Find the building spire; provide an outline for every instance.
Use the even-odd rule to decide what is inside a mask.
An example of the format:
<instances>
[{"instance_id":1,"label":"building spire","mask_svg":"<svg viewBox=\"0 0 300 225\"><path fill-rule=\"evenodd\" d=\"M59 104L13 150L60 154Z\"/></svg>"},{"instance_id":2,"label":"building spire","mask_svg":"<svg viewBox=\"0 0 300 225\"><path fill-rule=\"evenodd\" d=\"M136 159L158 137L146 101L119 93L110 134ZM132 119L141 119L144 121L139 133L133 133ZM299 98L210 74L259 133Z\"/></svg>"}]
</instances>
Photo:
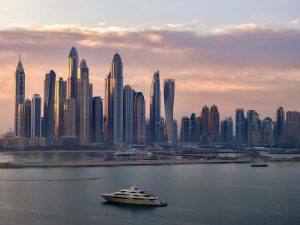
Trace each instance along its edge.
<instances>
[{"instance_id":1,"label":"building spire","mask_svg":"<svg viewBox=\"0 0 300 225\"><path fill-rule=\"evenodd\" d=\"M24 71L21 60L21 54L19 54L19 60L17 65L16 72L23 72L24 74Z\"/></svg>"}]
</instances>

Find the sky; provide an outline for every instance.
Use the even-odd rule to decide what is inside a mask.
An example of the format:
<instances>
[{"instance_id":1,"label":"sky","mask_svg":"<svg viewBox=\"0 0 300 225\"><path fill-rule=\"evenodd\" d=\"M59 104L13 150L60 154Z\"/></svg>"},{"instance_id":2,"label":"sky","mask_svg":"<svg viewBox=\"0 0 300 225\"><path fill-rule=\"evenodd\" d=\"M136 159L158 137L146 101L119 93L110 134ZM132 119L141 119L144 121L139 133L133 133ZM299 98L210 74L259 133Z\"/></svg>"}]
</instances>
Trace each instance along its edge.
<instances>
[{"instance_id":1,"label":"sky","mask_svg":"<svg viewBox=\"0 0 300 225\"><path fill-rule=\"evenodd\" d=\"M124 84L134 85L136 90L145 93L147 116L149 118L149 99L152 76L156 70L160 70L161 77L162 101L163 107L163 79L175 77L175 99L174 114L179 123L182 116L189 116L194 112L199 115L203 106L217 104L222 118L235 115L235 108L256 109L262 119L267 116L274 118L277 104L281 104L285 110L300 110L299 102L300 96L300 1L292 0L208 0L175 0L153 1L139 0L108 1L90 0L26 0L11 0L1 4L0 15L0 107L0 134L13 127L14 99L14 74L20 53L26 76L26 97L30 99L35 92L43 95L43 81L46 73L53 68L57 76L67 78L67 57L72 46L76 46L80 59L85 58L90 69L90 79L94 86L94 96L104 96L104 79L108 72L113 56L116 51L121 55L124 67Z\"/></svg>"}]
</instances>

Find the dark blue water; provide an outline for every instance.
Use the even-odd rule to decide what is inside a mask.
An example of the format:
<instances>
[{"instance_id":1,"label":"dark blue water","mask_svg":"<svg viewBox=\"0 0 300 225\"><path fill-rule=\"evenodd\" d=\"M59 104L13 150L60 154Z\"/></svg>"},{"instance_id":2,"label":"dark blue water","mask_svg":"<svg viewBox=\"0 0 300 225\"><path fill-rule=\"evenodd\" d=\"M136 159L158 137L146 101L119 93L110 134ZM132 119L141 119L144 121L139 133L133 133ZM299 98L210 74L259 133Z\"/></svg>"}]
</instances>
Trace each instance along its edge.
<instances>
[{"instance_id":1,"label":"dark blue water","mask_svg":"<svg viewBox=\"0 0 300 225\"><path fill-rule=\"evenodd\" d=\"M180 225L184 224L223 225L300 225L300 163L271 163L268 168L251 168L249 164L179 165L104 167L74 168L32 169L0 169L0 224L29 225L37 224L42 225L54 224L61 225L69 224L74 225L102 224L123 225L161 224ZM156 194L170 205L163 208L139 207L108 204L104 204L99 194L118 190L132 185L136 184ZM90 178L103 178L96 180L84 180Z\"/></svg>"}]
</instances>

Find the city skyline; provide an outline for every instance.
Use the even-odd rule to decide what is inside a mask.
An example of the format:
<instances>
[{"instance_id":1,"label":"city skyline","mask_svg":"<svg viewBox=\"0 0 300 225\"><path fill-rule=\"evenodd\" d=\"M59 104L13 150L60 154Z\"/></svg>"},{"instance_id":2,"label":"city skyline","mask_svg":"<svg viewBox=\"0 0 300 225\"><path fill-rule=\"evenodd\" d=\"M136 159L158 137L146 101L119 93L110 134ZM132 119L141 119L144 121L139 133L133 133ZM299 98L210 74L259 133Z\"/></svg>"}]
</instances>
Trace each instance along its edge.
<instances>
[{"instance_id":1,"label":"city skyline","mask_svg":"<svg viewBox=\"0 0 300 225\"><path fill-rule=\"evenodd\" d=\"M124 63L124 85L128 84L137 86L136 90L144 93L146 104L146 115L149 115L150 88L153 71L160 69L161 80L171 77L176 79L176 97L174 105L174 118L179 122L184 115L189 116L191 112L200 113L202 106L216 104L220 110L221 119L230 116L234 118L235 108L254 109L263 117L269 116L274 120L276 108L278 102L286 109L299 111L300 107L295 100L300 97L299 63L300 53L300 25L295 10L299 4L295 1L280 1L275 4L268 5L268 1L261 3L259 8L255 10L254 3L247 3L243 6L237 1L229 2L223 9L227 12L223 22L218 18L213 17L217 11L212 6L225 4L217 1L210 3L198 3L191 1L191 5L197 6L203 4L203 10L207 9L212 15L205 14L204 18L193 18L196 13L183 17L182 21L173 15L180 3L175 4L166 11L166 19L158 21L156 19L148 23L137 22L136 26L131 20L126 24L114 18L93 18L94 22L83 19L79 21L53 20L43 18L37 23L33 23L29 17L21 21L14 20L13 16L8 16L0 25L0 33L2 37L0 48L3 52L0 56L1 73L0 80L3 84L0 89L0 109L1 120L0 135L10 128L14 129L14 100L10 90L14 87L13 74L15 70L18 54L22 54L22 61L26 75L26 98L31 98L33 94L38 93L44 98L42 85L46 71L54 70L58 77L62 77L67 80L66 52L69 52L70 46L75 46L80 53L88 62L90 70L90 82L94 84L93 90L95 96L104 96L104 78L109 71L111 56L117 49L123 57ZM265 10L267 6L271 7L264 19L259 17L259 12ZM229 16L231 11L239 12L235 21ZM142 6L148 3L131 1L128 5L137 4ZM46 1L40 5L35 5L34 12L44 4L53 4ZM22 5L25 12L26 7L21 2L16 8L17 12ZM97 3L90 1L85 7L91 7ZM124 14L129 14L130 10L124 7ZM164 107L160 115L164 115Z\"/></svg>"},{"instance_id":2,"label":"city skyline","mask_svg":"<svg viewBox=\"0 0 300 225\"><path fill-rule=\"evenodd\" d=\"M70 85L71 86L67 89L69 96L69 98L72 98L74 94L71 94L70 90L72 90L72 82L70 78L71 77L73 72L71 71L75 70L77 74L77 70L79 71L78 73L82 73L83 69L88 70L84 72L84 76L87 76L87 78L83 78L88 80L86 84L87 86L84 96L88 97L89 100L92 100L93 94L93 83L89 83L88 79L89 73L89 69L86 64L86 62L84 58L81 60L80 67L77 62L76 65L73 69L72 56L74 59L74 53L75 55L76 61L79 62L78 55L78 54L75 47L72 47L68 58L68 64L69 72L68 85ZM115 72L113 71L118 71L115 69L120 61L121 64L121 71L120 69L118 70L122 72L116 72L121 74L122 81L123 79L122 75L123 73L123 66L120 55L116 52L113 57L113 61L111 64L111 71L108 75L104 80L107 80L108 77L114 77L110 74ZM154 74L151 87L149 89L150 93L150 97L154 92L155 94L153 83L158 83L158 87L161 85L165 85L166 80L167 81L171 81L175 82L175 78L174 80L168 78L163 80L164 81L160 81L159 71L156 71ZM54 78L52 82L52 85L57 82L59 82L58 79L55 79L55 73L52 69L49 74L48 72L44 81L45 83L44 90L44 96L46 96L46 99L42 100L47 102L49 87L45 87L47 86L49 82L47 76L49 76L53 73L54 74ZM81 111L80 100L76 100L77 97L75 97L75 100L78 101L78 105L76 111L78 111L77 116L76 123L76 127L78 128L83 126L80 124L82 120L81 116L79 111ZM52 114L53 119L51 119L51 121L53 128L51 132L47 128L43 131L42 129L42 133L45 132L49 132L51 133L52 140L55 136L55 126L54 117L56 117L55 113L53 110ZM159 99L158 103L159 107L158 111L161 115L163 110L164 112L166 108L166 104L163 108L163 106L160 99L161 92L160 94L160 88L158 88L158 92L157 93ZM22 73L25 73L23 69L21 58L21 56L19 56L19 60L17 66L15 74L15 76L19 74L20 68L22 69ZM56 88L54 90L52 86L52 88L49 90L53 89L51 92L52 92L52 101L53 109L54 111L55 109L54 102L56 101L54 96L54 92ZM146 113L146 119L150 119L151 122L151 102L150 100L149 107L149 116L148 118ZM44 107L43 112L45 116L44 121L45 120L45 126L46 127L47 123L47 118L46 121L45 118L47 117L47 112L45 106ZM73 76L77 78L76 81L82 79L82 75L77 75ZM17 83L15 83L16 87L17 89L19 85L19 78L15 78ZM218 112L218 121L223 118ZM164 98L162 99L165 99L168 94L164 93L163 94ZM256 110L250 109L244 109L247 111L254 111ZM127 87L132 88L130 85L126 84L124 87ZM79 135L79 130L76 131L76 136L80 135L82 134ZM159 117L166 119L163 114ZM161 134L163 133L156 132L159 136L163 135ZM77 92L80 93L80 90L74 92L77 96ZM274 116L279 116L277 115L278 111L278 108L277 111ZM187 115L181 115L181 118L185 117ZM138 85L132 84L133 88ZM221 127L221 124L220 123L218 129L222 128ZM77 90L77 86L80 87L80 85L75 85ZM224 118L226 119L228 117L227 114ZM49 136L48 134L44 133L45 136ZM25 82L24 78L22 82L26 83L26 80ZM120 91L123 87L121 85L120 87ZM25 85L23 83L24 88L21 90L25 89ZM107 91L102 95L106 95ZM277 102L277 107L279 107L279 104ZM211 107L215 108L215 104ZM91 119L87 118L88 122ZM60 76L59 80L64 78L62 78ZM116 83L111 81L110 81L110 83ZM156 122L157 124L163 122ZM16 97L15 96L16 100L16 102L18 101ZM111 87L113 91L114 89L116 89ZM132 92L136 90L132 89ZM272 117L272 115L266 115ZM163 125L159 125L160 128ZM90 131L90 128L86 129ZM84 134L88 136L90 135L88 134ZM86 142L87 141L83 141L82 143ZM116 66L114 63L116 63L117 62ZM281 109L283 107L281 106L280 106ZM173 96L175 93L174 91ZM116 106L119 105L118 103ZM203 107L206 107L206 103L205 106ZM114 142L109 142L111 143L115 142L113 141ZM123 93L123 91L120 92ZM201 113L198 114L201 115ZM130 131L133 132L133 131L134 130ZM120 138L123 139L123 138L124 137ZM121 97L116 97L119 98ZM23 102L25 101L24 99ZM47 104L49 103L44 103ZM235 108L238 109L240 108ZM123 121L123 116L122 119ZM19 121L18 124L20 123ZM219 132L218 130L217 133Z\"/></svg>"}]
</instances>

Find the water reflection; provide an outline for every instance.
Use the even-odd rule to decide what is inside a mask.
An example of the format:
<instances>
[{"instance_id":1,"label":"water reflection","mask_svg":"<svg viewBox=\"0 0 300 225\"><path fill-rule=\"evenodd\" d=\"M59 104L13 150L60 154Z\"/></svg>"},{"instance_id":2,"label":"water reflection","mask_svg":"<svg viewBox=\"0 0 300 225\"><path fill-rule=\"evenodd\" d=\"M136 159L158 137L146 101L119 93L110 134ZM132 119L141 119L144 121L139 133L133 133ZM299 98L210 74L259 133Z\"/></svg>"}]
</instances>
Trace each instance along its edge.
<instances>
[{"instance_id":1,"label":"water reflection","mask_svg":"<svg viewBox=\"0 0 300 225\"><path fill-rule=\"evenodd\" d=\"M103 202L101 204L106 207L109 207L117 209L125 210L134 212L143 211L153 211L157 209L158 207L153 206L141 205L131 205L119 203Z\"/></svg>"}]
</instances>

